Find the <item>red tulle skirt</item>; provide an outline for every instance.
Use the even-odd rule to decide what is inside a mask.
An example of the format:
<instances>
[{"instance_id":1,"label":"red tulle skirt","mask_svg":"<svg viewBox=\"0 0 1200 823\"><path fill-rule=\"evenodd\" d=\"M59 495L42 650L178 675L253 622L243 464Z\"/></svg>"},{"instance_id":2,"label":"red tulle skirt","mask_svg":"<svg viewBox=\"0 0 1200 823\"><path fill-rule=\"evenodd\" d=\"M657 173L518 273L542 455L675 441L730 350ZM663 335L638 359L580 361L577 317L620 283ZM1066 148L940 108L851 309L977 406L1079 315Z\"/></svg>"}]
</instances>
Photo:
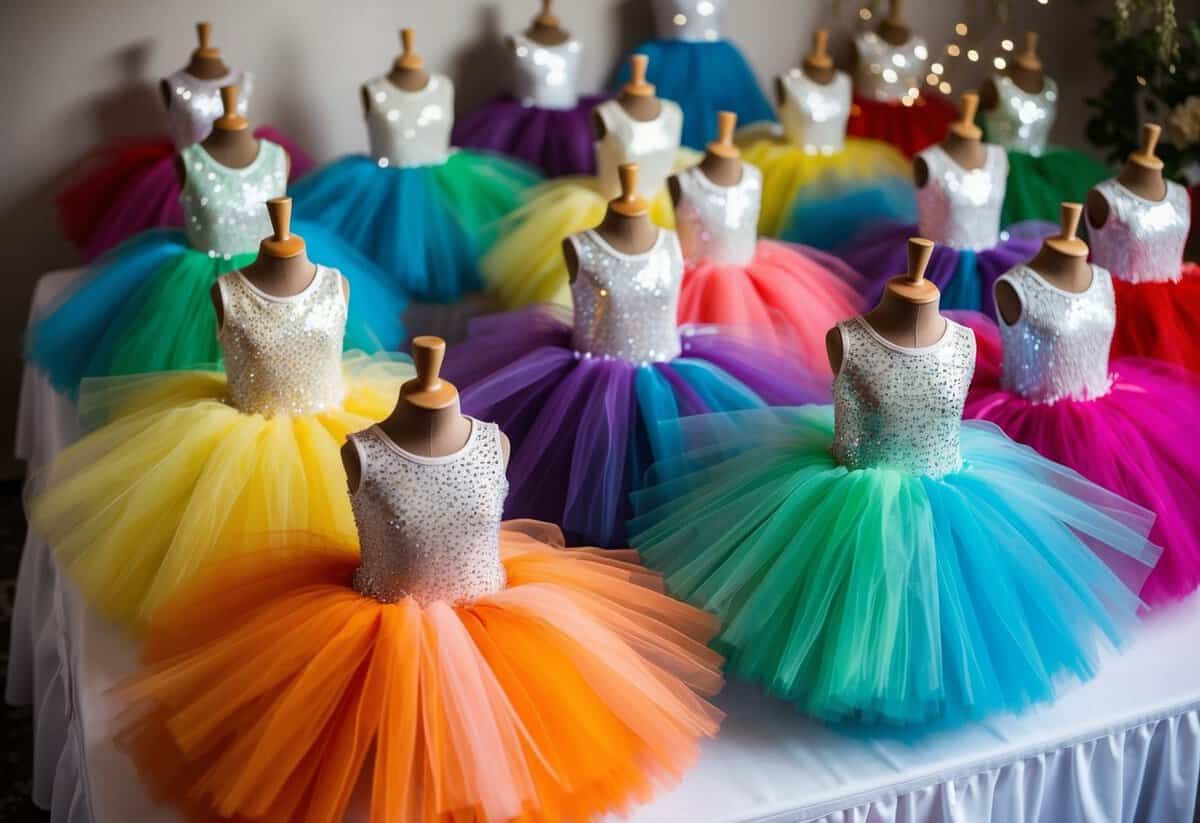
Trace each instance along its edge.
<instances>
[{"instance_id":1,"label":"red tulle skirt","mask_svg":"<svg viewBox=\"0 0 1200 823\"><path fill-rule=\"evenodd\" d=\"M1176 364L1195 372L1200 372L1200 264L1184 263L1181 280L1174 282L1131 283L1113 278L1117 310L1117 323L1111 350L1113 358L1129 356L1150 358Z\"/></svg>"},{"instance_id":2,"label":"red tulle skirt","mask_svg":"<svg viewBox=\"0 0 1200 823\"><path fill-rule=\"evenodd\" d=\"M884 141L895 146L910 159L919 151L943 140L950 124L957 118L957 109L946 98L930 93L922 93L912 106L907 106L900 102L877 101L855 95L847 130L847 135Z\"/></svg>"}]
</instances>

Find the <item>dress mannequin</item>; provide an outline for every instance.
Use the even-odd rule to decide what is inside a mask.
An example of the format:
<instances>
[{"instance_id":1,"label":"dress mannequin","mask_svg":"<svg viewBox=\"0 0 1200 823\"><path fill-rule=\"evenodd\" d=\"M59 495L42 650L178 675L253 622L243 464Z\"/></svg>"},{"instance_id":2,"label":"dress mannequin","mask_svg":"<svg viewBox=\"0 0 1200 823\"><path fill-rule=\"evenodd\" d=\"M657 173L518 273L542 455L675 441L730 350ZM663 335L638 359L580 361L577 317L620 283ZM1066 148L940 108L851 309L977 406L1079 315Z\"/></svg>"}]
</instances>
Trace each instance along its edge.
<instances>
[{"instance_id":1,"label":"dress mannequin","mask_svg":"<svg viewBox=\"0 0 1200 823\"><path fill-rule=\"evenodd\" d=\"M724 187L736 185L741 179L743 170L740 152L733 142L733 135L737 122L736 113L723 111L718 114L718 138L710 143L699 167L704 174L711 182ZM681 191L677 175L667 179L673 203L678 206Z\"/></svg>"},{"instance_id":2,"label":"dress mannequin","mask_svg":"<svg viewBox=\"0 0 1200 823\"><path fill-rule=\"evenodd\" d=\"M401 29L402 52L394 61L392 69L386 76L389 81L400 90L413 92L424 89L429 83L429 74L425 71L423 58L413 50L414 30L410 28ZM371 107L370 96L365 85L359 88L364 114L368 113Z\"/></svg>"},{"instance_id":3,"label":"dress mannequin","mask_svg":"<svg viewBox=\"0 0 1200 823\"><path fill-rule=\"evenodd\" d=\"M645 55L635 54L630 57L631 80L623 86L617 98L621 106L633 119L643 122L654 120L660 114L662 107L660 100L656 97L654 85L646 81L646 72L648 65L648 59ZM602 140L606 133L606 127L599 115L593 113L592 122L596 140Z\"/></svg>"},{"instance_id":4,"label":"dress mannequin","mask_svg":"<svg viewBox=\"0 0 1200 823\"><path fill-rule=\"evenodd\" d=\"M657 243L659 228L650 219L648 202L637 193L638 169L637 164L625 164L619 167L621 194L610 202L603 221L596 228L596 232L617 251L627 254L641 254L651 249ZM578 257L569 237L561 242L570 279L573 283L578 270Z\"/></svg>"},{"instance_id":5,"label":"dress mannequin","mask_svg":"<svg viewBox=\"0 0 1200 823\"><path fill-rule=\"evenodd\" d=\"M818 29L814 34L812 50L806 55L802 63L802 70L805 76L815 83L822 85L828 85L835 79L837 72L836 67L827 50L829 33L828 29ZM787 95L783 77L776 77L774 84L776 101L780 108L786 105Z\"/></svg>"},{"instance_id":6,"label":"dress mannequin","mask_svg":"<svg viewBox=\"0 0 1200 823\"><path fill-rule=\"evenodd\" d=\"M1058 235L1046 238L1039 252L1027 265L1052 285L1066 292L1081 293L1088 289L1093 281L1092 268L1088 261L1089 247L1076 234L1082 214L1082 205L1077 203L1063 203L1061 207L1061 231ZM1019 320L1021 313L1021 300L1008 280L999 280L995 288L997 313L1011 326Z\"/></svg>"},{"instance_id":7,"label":"dress mannequin","mask_svg":"<svg viewBox=\"0 0 1200 823\"><path fill-rule=\"evenodd\" d=\"M985 163L987 156L986 147L982 139L982 131L974 122L979 103L979 95L974 92L965 92L962 96L962 100L959 118L951 126L941 146L953 161L964 170L980 169ZM928 180L929 172L928 166L924 159L918 156L913 161L914 182L918 188L922 188Z\"/></svg>"},{"instance_id":8,"label":"dress mannequin","mask_svg":"<svg viewBox=\"0 0 1200 823\"><path fill-rule=\"evenodd\" d=\"M568 42L571 38L570 32L563 28L559 19L552 11L552 0L542 0L542 10L533 20L525 32L525 36L536 43L546 46L555 46ZM512 39L508 38L510 47L513 46Z\"/></svg>"},{"instance_id":9,"label":"dress mannequin","mask_svg":"<svg viewBox=\"0 0 1200 823\"><path fill-rule=\"evenodd\" d=\"M1031 95L1041 94L1045 87L1045 77L1042 63L1037 53L1038 34L1034 31L1026 31L1023 50L1014 57L1008 69L1007 75L1018 88ZM980 110L985 111L994 110L998 103L998 91L994 80L990 77L985 80L980 89Z\"/></svg>"},{"instance_id":10,"label":"dress mannequin","mask_svg":"<svg viewBox=\"0 0 1200 823\"><path fill-rule=\"evenodd\" d=\"M1162 173L1164 162L1154 154L1161 132L1161 126L1152 123L1144 124L1142 144L1139 150L1129 155L1116 180L1127 189L1143 199L1157 202L1165 197L1167 188ZM1109 204L1102 193L1095 189L1089 192L1086 207L1090 225L1097 228L1103 227L1109 215Z\"/></svg>"},{"instance_id":11,"label":"dress mannequin","mask_svg":"<svg viewBox=\"0 0 1200 823\"><path fill-rule=\"evenodd\" d=\"M210 45L212 23L200 22L196 24L199 46L192 54L189 62L184 71L200 80L214 80L223 77L230 73L230 69L224 62L220 50ZM169 81L164 78L160 83L160 91L165 107L170 108L173 95Z\"/></svg>"}]
</instances>

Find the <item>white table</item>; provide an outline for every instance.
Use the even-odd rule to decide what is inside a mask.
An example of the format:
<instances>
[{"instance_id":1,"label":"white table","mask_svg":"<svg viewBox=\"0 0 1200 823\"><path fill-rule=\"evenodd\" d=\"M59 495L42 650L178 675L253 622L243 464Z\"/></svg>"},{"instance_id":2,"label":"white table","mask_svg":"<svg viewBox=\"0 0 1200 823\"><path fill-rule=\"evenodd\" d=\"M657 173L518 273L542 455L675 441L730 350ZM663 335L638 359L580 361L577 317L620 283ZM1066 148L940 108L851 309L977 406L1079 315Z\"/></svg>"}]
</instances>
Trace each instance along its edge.
<instances>
[{"instance_id":1,"label":"white table","mask_svg":"<svg viewBox=\"0 0 1200 823\"><path fill-rule=\"evenodd\" d=\"M1173 823L1193 820L1200 762L1200 595L1150 618L1137 642L1122 656L1111 659L1097 679L1073 691L1052 707L909 740L847 736L800 717L790 707L746 686L731 684L718 701L728 716L719 738L704 745L699 763L682 784L632 815L635 823L738 823L745 821L851 823L936 821L1016 823L1113 822ZM45 545L30 539L23 559L14 632L14 659L7 690L9 700L37 705L36 802L52 809L55 823L166 823L180 818L151 802L130 763L110 742L117 706L104 696L108 687L134 669L136 647L86 606L72 586L57 574ZM70 406L31 370L23 381L20 453L35 465L50 457L72 437ZM43 306L69 275L58 273L44 277L35 294L35 306Z\"/></svg>"}]
</instances>

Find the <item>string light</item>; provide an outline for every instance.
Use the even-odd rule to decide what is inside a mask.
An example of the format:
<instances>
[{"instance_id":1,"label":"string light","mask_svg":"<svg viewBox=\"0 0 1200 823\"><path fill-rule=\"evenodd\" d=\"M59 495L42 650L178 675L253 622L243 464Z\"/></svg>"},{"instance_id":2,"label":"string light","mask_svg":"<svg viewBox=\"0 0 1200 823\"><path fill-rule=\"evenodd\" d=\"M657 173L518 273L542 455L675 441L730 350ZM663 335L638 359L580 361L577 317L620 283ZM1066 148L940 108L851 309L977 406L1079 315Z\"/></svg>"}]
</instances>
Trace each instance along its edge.
<instances>
[{"instance_id":1,"label":"string light","mask_svg":"<svg viewBox=\"0 0 1200 823\"><path fill-rule=\"evenodd\" d=\"M947 52L950 56L955 57L959 56L960 52L960 47L956 44L951 44L946 47Z\"/></svg>"},{"instance_id":2,"label":"string light","mask_svg":"<svg viewBox=\"0 0 1200 823\"><path fill-rule=\"evenodd\" d=\"M960 22L956 24L955 29L956 34L960 36L966 36L968 33L968 27L964 22Z\"/></svg>"},{"instance_id":3,"label":"string light","mask_svg":"<svg viewBox=\"0 0 1200 823\"><path fill-rule=\"evenodd\" d=\"M1001 48L1005 51L1011 52L1014 48L1014 44L1012 40L1008 39L1001 40Z\"/></svg>"},{"instance_id":4,"label":"string light","mask_svg":"<svg viewBox=\"0 0 1200 823\"><path fill-rule=\"evenodd\" d=\"M979 55L978 51L974 49L970 49L967 53L967 57L969 61L973 62L977 62L979 59Z\"/></svg>"},{"instance_id":5,"label":"string light","mask_svg":"<svg viewBox=\"0 0 1200 823\"><path fill-rule=\"evenodd\" d=\"M1001 70L1005 69L1007 64L1006 60L1002 57L996 57L993 61L994 66L997 70Z\"/></svg>"},{"instance_id":6,"label":"string light","mask_svg":"<svg viewBox=\"0 0 1200 823\"><path fill-rule=\"evenodd\" d=\"M939 78L937 74L929 73L926 77L926 81L928 85L933 86L937 86L939 82Z\"/></svg>"},{"instance_id":7,"label":"string light","mask_svg":"<svg viewBox=\"0 0 1200 823\"><path fill-rule=\"evenodd\" d=\"M942 63L938 62L934 62L930 68L932 73L936 75L941 75L944 71L944 67Z\"/></svg>"},{"instance_id":8,"label":"string light","mask_svg":"<svg viewBox=\"0 0 1200 823\"><path fill-rule=\"evenodd\" d=\"M950 83L946 81L942 81L939 86L939 90L942 94L949 95L952 91L952 87Z\"/></svg>"},{"instance_id":9,"label":"string light","mask_svg":"<svg viewBox=\"0 0 1200 823\"><path fill-rule=\"evenodd\" d=\"M872 17L872 13L870 9L866 7L860 8L858 13L861 20L865 21L869 21Z\"/></svg>"}]
</instances>

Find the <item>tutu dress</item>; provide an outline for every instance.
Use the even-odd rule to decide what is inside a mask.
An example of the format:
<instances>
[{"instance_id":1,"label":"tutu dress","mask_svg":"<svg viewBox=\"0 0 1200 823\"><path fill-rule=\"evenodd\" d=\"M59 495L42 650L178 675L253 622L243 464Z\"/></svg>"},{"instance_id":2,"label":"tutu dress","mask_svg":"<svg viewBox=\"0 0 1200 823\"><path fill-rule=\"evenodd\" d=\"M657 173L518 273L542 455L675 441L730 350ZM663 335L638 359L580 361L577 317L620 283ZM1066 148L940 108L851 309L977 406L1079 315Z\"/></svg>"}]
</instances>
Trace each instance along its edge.
<instances>
[{"instance_id":1,"label":"tutu dress","mask_svg":"<svg viewBox=\"0 0 1200 823\"><path fill-rule=\"evenodd\" d=\"M1138 589L1159 553L1145 538L1154 516L1005 437L993 424L960 419L976 353L972 332L951 320L938 343L910 349L883 339L861 317L838 324L844 355L834 386L835 405L700 416L680 421L689 450L652 470L649 487L635 495L630 533L648 565L664 572L668 591L720 616L724 629L714 645L728 656L727 673L759 684L809 714L830 721L891 724L958 721L1054 698L1063 677L1093 675L1101 647L1122 641L1138 619Z\"/></svg>"},{"instance_id":2,"label":"tutu dress","mask_svg":"<svg viewBox=\"0 0 1200 823\"><path fill-rule=\"evenodd\" d=\"M683 261L675 233L660 228L655 246L641 255L617 252L594 230L570 236L579 261L579 272L570 287L574 302L573 324L548 307L533 307L474 320L467 340L449 350L445 372L462 391L463 406L471 415L494 418L514 441L514 453L509 471L514 487L505 512L511 517L529 517L559 523L572 543L606 546L623 545L629 491L638 487L649 463L673 452L675 444L659 422L688 414L759 407L769 403L804 403L822 397L816 381L789 360L734 336L704 327L676 327Z\"/></svg>"},{"instance_id":3,"label":"tutu dress","mask_svg":"<svg viewBox=\"0 0 1200 823\"><path fill-rule=\"evenodd\" d=\"M578 76L582 50L580 42L573 38L556 45L543 45L522 34L514 34L509 37L514 75L513 93L495 99L456 123L452 139L453 145L509 155L540 169L548 177L578 174L595 174L591 112L605 97L597 95L579 97Z\"/></svg>"},{"instance_id":4,"label":"tutu dress","mask_svg":"<svg viewBox=\"0 0 1200 823\"><path fill-rule=\"evenodd\" d=\"M1153 604L1191 593L1200 582L1200 490L1194 481L1200 471L1200 456L1183 447L1200 417L1200 378L1181 368L1155 361L1124 358L1109 363L1109 349L1115 322L1113 287L1110 273L1094 265L1092 286L1078 294L1055 287L1028 266L1019 266L999 278L1017 293L1022 309L1016 323L996 325L981 318L976 333L981 341L975 379L965 407L965 416L993 421L1013 438L1034 448L1043 456L1074 469L1092 481L1156 513L1151 539L1165 550L1141 594Z\"/></svg>"},{"instance_id":5,"label":"tutu dress","mask_svg":"<svg viewBox=\"0 0 1200 823\"><path fill-rule=\"evenodd\" d=\"M1182 260L1190 223L1190 204L1186 188L1166 180L1166 196L1156 203L1133 193L1114 178L1095 187L1109 204L1109 214L1102 228L1093 226L1088 216L1088 234L1094 262L1113 273L1118 318L1112 348L1113 357L1142 356L1179 364L1197 373L1200 368L1200 265Z\"/></svg>"},{"instance_id":6,"label":"tutu dress","mask_svg":"<svg viewBox=\"0 0 1200 823\"><path fill-rule=\"evenodd\" d=\"M445 75L431 75L424 89L406 92L382 76L365 85L369 102L366 117L371 156L355 155L343 158L299 181L292 189L298 216L326 224L393 278L397 286L415 300L448 304L482 288L478 261L492 242L491 225L520 204L522 192L537 181L537 174L522 165L496 155L448 148L453 121L454 86Z\"/></svg>"},{"instance_id":7,"label":"tutu dress","mask_svg":"<svg viewBox=\"0 0 1200 823\"><path fill-rule=\"evenodd\" d=\"M85 383L80 398L80 415L89 433L61 453L35 483L29 506L31 527L53 547L58 561L102 615L135 630L165 598L209 562L229 558L230 534L309 529L326 533L349 533L353 527L339 450L346 436L388 416L408 367L381 356L341 355L347 311L342 278L337 271L320 265L310 285L296 296L278 297L262 293L237 270L218 279L225 318L219 333L228 373L196 370L102 379Z\"/></svg>"},{"instance_id":8,"label":"tutu dress","mask_svg":"<svg viewBox=\"0 0 1200 823\"><path fill-rule=\"evenodd\" d=\"M918 153L928 168L927 182L917 190L918 225L883 222L866 228L840 253L845 261L869 281L865 296L869 304L876 304L890 277L906 268L907 239L918 235L937 242L925 276L941 289L943 308L977 310L994 317L993 286L997 278L1014 265L1030 260L1037 251L1044 237L1055 232L1055 225L1036 221L1017 224L1001 232L1000 217L1008 168L1005 149L986 143L986 160L981 168L965 170L938 144Z\"/></svg>"},{"instance_id":9,"label":"tutu dress","mask_svg":"<svg viewBox=\"0 0 1200 823\"><path fill-rule=\"evenodd\" d=\"M922 92L929 55L925 38L912 34L904 44L894 46L869 29L855 34L854 41L857 57L855 80L854 107L848 125L848 135L879 140L892 144L909 157L941 141L956 116L955 107L940 95Z\"/></svg>"},{"instance_id":10,"label":"tutu dress","mask_svg":"<svg viewBox=\"0 0 1200 823\"><path fill-rule=\"evenodd\" d=\"M33 318L26 336L26 357L43 369L57 390L74 394L83 378L213 366L221 361L210 291L218 276L253 262L261 240L273 233L264 201L285 194L287 155L279 145L261 139L257 158L244 169L227 168L214 160L200 143L188 146L179 153L187 173L180 199L186 218L183 229L146 230L95 262L43 316ZM368 351L397 348L404 339L401 317L407 302L379 270L331 232L303 221L294 221L293 230L305 239L309 256L319 263L337 264L356 292L346 337L347 348Z\"/></svg>"},{"instance_id":11,"label":"tutu dress","mask_svg":"<svg viewBox=\"0 0 1200 823\"><path fill-rule=\"evenodd\" d=\"M743 164L741 180L732 186L721 186L711 181L699 166L676 174L679 193L676 211L678 235L685 263L678 313L679 324L713 324L751 329L761 339L772 339L789 350L810 373L823 374L828 371L824 339L826 330L836 322L856 315L864 308L854 272L836 258L817 251L772 240L755 238L756 213L762 190L762 175L753 165Z\"/></svg>"},{"instance_id":12,"label":"tutu dress","mask_svg":"<svg viewBox=\"0 0 1200 823\"><path fill-rule=\"evenodd\" d=\"M116 690L129 706L118 738L162 798L188 807L199 820L341 821L351 806L369 823L416 823L596 820L606 811L625 811L676 780L697 757L697 739L715 734L722 715L696 693L713 693L721 686L720 657L704 646L716 627L713 618L661 594L661 579L636 564L636 553L565 549L557 527L532 521L500 523L506 484L500 435L494 424L476 422L468 443L456 455L430 459L403 452L377 428L351 435L363 474L351 497L362 554L358 560L354 537L324 538L293 534L246 539L260 551L216 568L168 603L150 624L142 672Z\"/></svg>"},{"instance_id":13,"label":"tutu dress","mask_svg":"<svg viewBox=\"0 0 1200 823\"><path fill-rule=\"evenodd\" d=\"M721 111L734 112L742 125L775 120L774 113L746 59L733 43L723 38L721 31L727 0L650 0L657 38L641 44L632 51L649 57L648 80L658 88L660 96L678 102L684 114L682 145L701 151L716 137L717 114ZM629 59L623 58L612 88L620 88L630 77Z\"/></svg>"},{"instance_id":14,"label":"tutu dress","mask_svg":"<svg viewBox=\"0 0 1200 823\"><path fill-rule=\"evenodd\" d=\"M91 260L145 230L157 227L183 227L185 214L180 206L181 189L174 163L177 152L205 139L223 110L219 89L230 84L239 87L237 112L245 117L253 90L251 73L234 69L219 79L205 80L181 70L164 79L169 101L166 110L167 137L120 139L94 149L78 165L68 185L57 196L56 204L59 223L68 239L81 251L85 260ZM259 128L254 135L284 146L290 159L290 174L295 179L313 167L307 155L273 128Z\"/></svg>"}]
</instances>

